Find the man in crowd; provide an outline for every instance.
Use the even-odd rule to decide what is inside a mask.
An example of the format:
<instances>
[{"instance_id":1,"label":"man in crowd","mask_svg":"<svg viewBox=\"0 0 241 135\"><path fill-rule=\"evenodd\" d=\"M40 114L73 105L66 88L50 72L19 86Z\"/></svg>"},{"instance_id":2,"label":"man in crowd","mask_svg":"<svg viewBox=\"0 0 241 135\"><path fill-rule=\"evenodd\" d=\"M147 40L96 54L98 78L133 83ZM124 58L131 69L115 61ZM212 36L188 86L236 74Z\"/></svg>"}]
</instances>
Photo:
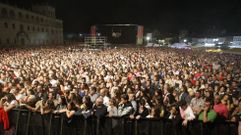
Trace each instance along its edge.
<instances>
[{"instance_id":1,"label":"man in crowd","mask_svg":"<svg viewBox=\"0 0 241 135\"><path fill-rule=\"evenodd\" d=\"M219 95L215 95L214 100L214 109L218 116L218 120L225 121L228 117L228 109L226 105L221 102L221 97Z\"/></svg>"},{"instance_id":2,"label":"man in crowd","mask_svg":"<svg viewBox=\"0 0 241 135\"><path fill-rule=\"evenodd\" d=\"M109 100L115 100L111 103L112 108L117 108L117 116L122 117L129 118L130 115L140 111L139 102L145 100L145 107L151 118L159 118L162 111L162 117L167 118L172 106L184 99L188 103L183 103L178 110L182 117L184 126L196 117L204 121L209 121L209 113L212 108L205 105L204 99L208 98L214 101L214 110L217 114L217 120L220 116L226 120L231 120L230 114L239 107L232 100L234 97L240 103L240 89L241 85L240 68L240 62L241 56L232 54L220 54L210 53L200 50L190 50L163 48L130 48L108 49L93 52L89 50L77 51L70 51L64 47L55 48L45 47L47 48L27 49L10 49L6 50L0 49L0 89L1 97L12 93L15 98L13 103L7 102L5 98L2 99L2 108L7 108L13 104L17 107L16 103L29 105L30 111L36 111L32 108L38 108L38 102L49 96L49 100L54 102L54 106L44 112L49 113L61 104L55 101L60 97L63 97L62 102L70 103L76 112L81 112L85 110L98 117L103 117L105 114L105 106L110 105ZM201 95L200 89L207 91L205 95ZM97 104L93 107L93 103Z\"/></svg>"},{"instance_id":3,"label":"man in crowd","mask_svg":"<svg viewBox=\"0 0 241 135\"><path fill-rule=\"evenodd\" d=\"M118 116L123 117L128 116L133 113L133 109L132 105L128 100L128 96L125 94L124 93L121 97L121 101L118 106Z\"/></svg>"},{"instance_id":4,"label":"man in crowd","mask_svg":"<svg viewBox=\"0 0 241 135\"><path fill-rule=\"evenodd\" d=\"M201 96L201 92L202 91L198 90L195 92L195 96L191 101L190 105L193 110L194 113L197 117L201 111L201 110L204 106L204 100Z\"/></svg>"},{"instance_id":5,"label":"man in crowd","mask_svg":"<svg viewBox=\"0 0 241 135\"><path fill-rule=\"evenodd\" d=\"M203 123L211 122L215 122L213 121L215 120L217 116L216 112L212 109L212 105L210 100L208 99L206 99L204 103L204 107L203 107L201 112L198 117L198 120L203 121Z\"/></svg>"}]
</instances>

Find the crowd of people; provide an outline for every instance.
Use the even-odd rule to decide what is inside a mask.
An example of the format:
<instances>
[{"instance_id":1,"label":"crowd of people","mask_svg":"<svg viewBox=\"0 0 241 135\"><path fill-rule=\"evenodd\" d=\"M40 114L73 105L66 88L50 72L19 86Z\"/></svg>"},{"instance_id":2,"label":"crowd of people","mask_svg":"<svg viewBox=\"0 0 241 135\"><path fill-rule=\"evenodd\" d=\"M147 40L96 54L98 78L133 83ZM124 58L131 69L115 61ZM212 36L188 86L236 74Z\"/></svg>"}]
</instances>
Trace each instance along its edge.
<instances>
[{"instance_id":1,"label":"crowd of people","mask_svg":"<svg viewBox=\"0 0 241 135\"><path fill-rule=\"evenodd\" d=\"M192 120L199 120L204 122L227 121L240 122L241 106L241 55L212 53L199 50L171 49L167 48L120 48L90 51L86 50L74 50L63 47L61 48L16 49L0 50L0 112L7 112L14 108L24 108L30 111L45 114L49 113L66 114L66 117L71 120L74 115L82 115L86 118L92 116L99 117L124 117L132 119L155 118L164 118L176 121L180 121L184 127Z\"/></svg>"}]
</instances>

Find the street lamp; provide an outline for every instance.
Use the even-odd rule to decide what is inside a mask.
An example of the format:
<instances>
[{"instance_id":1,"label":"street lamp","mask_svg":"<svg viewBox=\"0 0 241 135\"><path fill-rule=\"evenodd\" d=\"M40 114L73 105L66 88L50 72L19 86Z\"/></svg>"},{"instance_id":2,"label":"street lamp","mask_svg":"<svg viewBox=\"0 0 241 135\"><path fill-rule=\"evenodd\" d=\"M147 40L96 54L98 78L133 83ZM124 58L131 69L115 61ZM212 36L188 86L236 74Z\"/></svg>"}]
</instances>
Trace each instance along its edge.
<instances>
[{"instance_id":1,"label":"street lamp","mask_svg":"<svg viewBox=\"0 0 241 135\"><path fill-rule=\"evenodd\" d=\"M146 38L147 42L149 42L151 38L148 36Z\"/></svg>"}]
</instances>

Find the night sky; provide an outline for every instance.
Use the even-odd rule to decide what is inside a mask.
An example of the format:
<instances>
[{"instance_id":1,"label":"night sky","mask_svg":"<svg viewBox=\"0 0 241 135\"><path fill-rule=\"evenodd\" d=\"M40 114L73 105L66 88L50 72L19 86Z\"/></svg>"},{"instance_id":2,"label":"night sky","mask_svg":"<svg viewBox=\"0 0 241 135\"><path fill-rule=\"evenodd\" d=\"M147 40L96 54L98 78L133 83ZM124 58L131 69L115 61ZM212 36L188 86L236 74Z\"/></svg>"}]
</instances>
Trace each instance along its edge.
<instances>
[{"instance_id":1,"label":"night sky","mask_svg":"<svg viewBox=\"0 0 241 135\"><path fill-rule=\"evenodd\" d=\"M56 7L57 18L62 19L64 23L64 32L89 32L90 26L94 24L117 23L132 23L144 25L146 31L153 31L155 30L160 31L161 36L178 34L182 30L187 30L191 36L216 36L241 35L241 7L238 0L228 0L224 1L212 0L207 1L203 0L132 0L0 0L0 1L9 3L10 4L16 4L21 7L29 8L31 4L35 4L48 2L52 6Z\"/></svg>"}]
</instances>

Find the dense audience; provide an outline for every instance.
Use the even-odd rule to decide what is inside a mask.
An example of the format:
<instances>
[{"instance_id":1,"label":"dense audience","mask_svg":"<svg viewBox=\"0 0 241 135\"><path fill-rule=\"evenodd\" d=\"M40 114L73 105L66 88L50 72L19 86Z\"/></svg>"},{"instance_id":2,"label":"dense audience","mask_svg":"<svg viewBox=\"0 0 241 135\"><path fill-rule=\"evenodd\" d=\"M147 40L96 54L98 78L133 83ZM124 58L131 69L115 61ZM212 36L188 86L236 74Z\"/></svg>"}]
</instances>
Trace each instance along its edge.
<instances>
[{"instance_id":1,"label":"dense audience","mask_svg":"<svg viewBox=\"0 0 241 135\"><path fill-rule=\"evenodd\" d=\"M240 121L241 107L241 55L210 53L198 50L190 50L159 48L124 48L100 50L87 50L62 48L16 49L0 50L0 111L7 112L14 108L24 108L34 112L38 112L42 114L53 113L64 113L69 120L76 115L82 115L86 118L93 116L100 118L105 117L127 117L131 119L154 118L164 118L176 121L180 120L184 126L190 121L195 120L199 120L204 122L223 121L229 120L235 122Z\"/></svg>"}]
</instances>

